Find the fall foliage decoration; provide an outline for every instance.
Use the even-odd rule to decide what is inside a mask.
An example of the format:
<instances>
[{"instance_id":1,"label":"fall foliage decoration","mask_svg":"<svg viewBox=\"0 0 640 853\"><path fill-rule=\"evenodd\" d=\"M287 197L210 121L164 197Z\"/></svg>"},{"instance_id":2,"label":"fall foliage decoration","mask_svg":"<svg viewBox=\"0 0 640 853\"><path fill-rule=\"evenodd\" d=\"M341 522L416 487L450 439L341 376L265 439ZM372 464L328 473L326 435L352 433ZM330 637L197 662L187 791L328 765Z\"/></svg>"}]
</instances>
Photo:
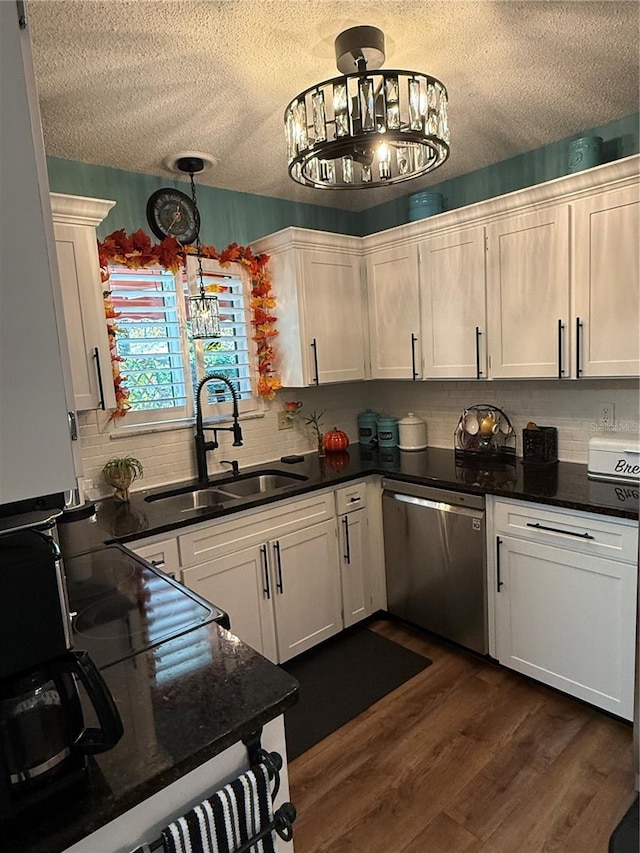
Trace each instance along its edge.
<instances>
[{"instance_id":1,"label":"fall foliage decoration","mask_svg":"<svg viewBox=\"0 0 640 853\"><path fill-rule=\"evenodd\" d=\"M108 330L114 383L116 394L116 407L109 419L124 417L130 408L126 378L120 373L120 363L123 359L117 355L116 343L118 314L113 307L108 286L109 278L109 265L117 265L132 269L158 266L175 274L186 265L186 254L196 254L193 246L184 246L170 235L159 243L153 244L150 237L141 228L128 236L123 228L98 241L98 249ZM233 243L219 253L213 246L200 245L200 257L215 260L225 269L232 263L239 263L248 273L251 283L251 294L250 305L257 355L258 395L266 399L274 399L276 391L282 386L273 366L275 355L272 341L279 331L275 328L276 318L273 313L276 303L267 266L270 257L263 253L255 255L250 248ZM217 286L209 286L206 290L219 290Z\"/></svg>"}]
</instances>

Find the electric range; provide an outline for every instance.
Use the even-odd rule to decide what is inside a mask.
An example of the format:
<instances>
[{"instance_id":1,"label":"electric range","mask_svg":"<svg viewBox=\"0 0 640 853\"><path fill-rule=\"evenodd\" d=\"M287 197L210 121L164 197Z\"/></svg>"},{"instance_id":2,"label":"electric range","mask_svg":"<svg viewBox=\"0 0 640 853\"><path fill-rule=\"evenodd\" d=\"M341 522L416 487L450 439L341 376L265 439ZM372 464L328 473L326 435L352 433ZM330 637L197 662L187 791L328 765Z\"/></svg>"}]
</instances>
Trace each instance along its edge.
<instances>
[{"instance_id":1,"label":"electric range","mask_svg":"<svg viewBox=\"0 0 640 853\"><path fill-rule=\"evenodd\" d=\"M88 651L98 668L103 669L211 622L216 622L228 630L230 618L224 611L200 597L122 546L115 544L96 549L64 560L72 622L74 648Z\"/></svg>"}]
</instances>

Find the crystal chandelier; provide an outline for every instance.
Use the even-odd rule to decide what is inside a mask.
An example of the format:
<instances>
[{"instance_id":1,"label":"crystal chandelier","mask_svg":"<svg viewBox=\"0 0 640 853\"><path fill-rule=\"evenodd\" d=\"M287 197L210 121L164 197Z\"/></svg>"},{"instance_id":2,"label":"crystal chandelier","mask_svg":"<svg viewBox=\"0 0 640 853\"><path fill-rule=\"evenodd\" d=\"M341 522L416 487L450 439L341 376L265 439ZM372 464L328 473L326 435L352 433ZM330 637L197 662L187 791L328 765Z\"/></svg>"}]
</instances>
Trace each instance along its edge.
<instances>
[{"instance_id":1,"label":"crystal chandelier","mask_svg":"<svg viewBox=\"0 0 640 853\"><path fill-rule=\"evenodd\" d=\"M334 40L337 68L345 75L315 85L296 96L286 108L284 118L290 177L301 184L321 189L354 189L398 183L424 175L442 165L449 156L448 96L445 86L434 77L413 71L379 70L384 60L384 34L375 26L358 26L343 32Z\"/></svg>"},{"instance_id":2,"label":"crystal chandelier","mask_svg":"<svg viewBox=\"0 0 640 853\"><path fill-rule=\"evenodd\" d=\"M189 296L188 302L189 308L190 331L192 339L207 339L221 336L221 331L219 313L219 305L217 296L206 292L204 284L199 226L200 218L197 203L194 173L204 171L205 163L203 157L191 155L182 155L175 160L174 170L189 174L192 202L197 215L198 229L196 233L195 244L198 266L199 295Z\"/></svg>"}]
</instances>

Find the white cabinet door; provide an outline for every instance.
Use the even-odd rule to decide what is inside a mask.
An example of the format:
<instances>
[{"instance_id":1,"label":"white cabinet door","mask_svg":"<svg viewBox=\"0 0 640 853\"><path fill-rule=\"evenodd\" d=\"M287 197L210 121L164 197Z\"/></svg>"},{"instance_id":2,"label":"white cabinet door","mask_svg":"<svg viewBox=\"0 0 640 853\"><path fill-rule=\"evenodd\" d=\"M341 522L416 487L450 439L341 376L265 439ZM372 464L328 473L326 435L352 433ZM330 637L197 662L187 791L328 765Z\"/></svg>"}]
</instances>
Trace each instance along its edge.
<instances>
[{"instance_id":1,"label":"white cabinet door","mask_svg":"<svg viewBox=\"0 0 640 853\"><path fill-rule=\"evenodd\" d=\"M486 330L485 263L485 228L480 226L426 240L420 247L420 270L422 294L422 315L424 378L486 378Z\"/></svg>"},{"instance_id":2,"label":"white cabinet door","mask_svg":"<svg viewBox=\"0 0 640 853\"><path fill-rule=\"evenodd\" d=\"M487 296L489 371L492 378L541 378L568 375L566 346L569 316L569 207L565 205L542 209L530 214L505 219L487 226Z\"/></svg>"},{"instance_id":3,"label":"white cabinet door","mask_svg":"<svg viewBox=\"0 0 640 853\"><path fill-rule=\"evenodd\" d=\"M363 303L359 259L349 254L311 250L305 250L302 254L305 330L306 344L308 348L309 384L321 384L365 379L365 361Z\"/></svg>"},{"instance_id":4,"label":"white cabinet door","mask_svg":"<svg viewBox=\"0 0 640 853\"><path fill-rule=\"evenodd\" d=\"M416 245L407 245L370 253L366 259L371 357L371 378L389 378L416 379L421 377L420 295L419 290L418 249Z\"/></svg>"},{"instance_id":5,"label":"white cabinet door","mask_svg":"<svg viewBox=\"0 0 640 853\"><path fill-rule=\"evenodd\" d=\"M28 27L20 29L17 3L0 3L0 98L2 105L2 155L0 159L0 204L3 212L0 233L0 278L2 282L0 317L0 397L2 409L2 423L0 433L0 504L71 490L77 485L69 426L70 394L67 402L63 356L64 328L57 321L61 307L59 277L57 272L47 173Z\"/></svg>"},{"instance_id":6,"label":"white cabinet door","mask_svg":"<svg viewBox=\"0 0 640 853\"><path fill-rule=\"evenodd\" d=\"M116 407L107 328L104 308L95 228L113 206L114 202L51 193L51 198L57 257L61 284L75 406L77 410L108 409Z\"/></svg>"},{"instance_id":7,"label":"white cabinet door","mask_svg":"<svg viewBox=\"0 0 640 853\"><path fill-rule=\"evenodd\" d=\"M285 535L269 543L275 583L274 603L277 635L278 659L283 662L303 652L342 630L340 575L337 552L336 522L331 520L297 532Z\"/></svg>"},{"instance_id":8,"label":"white cabinet door","mask_svg":"<svg viewBox=\"0 0 640 853\"><path fill-rule=\"evenodd\" d=\"M637 376L640 372L640 336L638 332L638 319L640 315L640 257L638 251L638 235L640 231L640 188L636 185L599 194L574 203L573 281L575 326L574 330L575 376Z\"/></svg>"},{"instance_id":9,"label":"white cabinet door","mask_svg":"<svg viewBox=\"0 0 640 853\"><path fill-rule=\"evenodd\" d=\"M349 627L371 614L371 599L368 574L369 563L368 558L368 539L367 510L363 509L343 515L339 520L341 559L342 605L344 628Z\"/></svg>"},{"instance_id":10,"label":"white cabinet door","mask_svg":"<svg viewBox=\"0 0 640 853\"><path fill-rule=\"evenodd\" d=\"M496 654L502 664L629 720L633 718L635 627L637 570L636 566L534 542L499 536L495 602Z\"/></svg>"},{"instance_id":11,"label":"white cabinet door","mask_svg":"<svg viewBox=\"0 0 640 853\"><path fill-rule=\"evenodd\" d=\"M277 662L272 599L274 592L267 562L267 545L246 548L233 554L214 559L202 565L182 570L182 582L205 599L218 606L228 613L232 632L273 662Z\"/></svg>"}]
</instances>

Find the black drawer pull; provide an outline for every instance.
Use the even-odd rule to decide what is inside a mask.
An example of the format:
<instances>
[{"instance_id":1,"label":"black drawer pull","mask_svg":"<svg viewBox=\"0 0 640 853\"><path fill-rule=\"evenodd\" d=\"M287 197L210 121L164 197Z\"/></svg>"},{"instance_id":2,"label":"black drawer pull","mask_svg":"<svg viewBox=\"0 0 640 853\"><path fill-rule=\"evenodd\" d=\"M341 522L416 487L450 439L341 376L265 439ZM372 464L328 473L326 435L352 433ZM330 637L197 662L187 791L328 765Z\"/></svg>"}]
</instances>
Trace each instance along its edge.
<instances>
[{"instance_id":1,"label":"black drawer pull","mask_svg":"<svg viewBox=\"0 0 640 853\"><path fill-rule=\"evenodd\" d=\"M587 532L583 533L579 533L571 531L562 530L557 528L542 525L539 523L527 523L527 527L534 528L540 530L558 533L575 537L593 540L595 537Z\"/></svg>"},{"instance_id":2,"label":"black drawer pull","mask_svg":"<svg viewBox=\"0 0 640 853\"><path fill-rule=\"evenodd\" d=\"M416 380L418 377L418 373L416 367L416 360L415 345L417 341L417 336L412 333L411 336L411 346L412 368L412 380Z\"/></svg>"},{"instance_id":3,"label":"black drawer pull","mask_svg":"<svg viewBox=\"0 0 640 853\"><path fill-rule=\"evenodd\" d=\"M98 384L99 398L99 408L105 412L106 408L101 366L99 349L95 346L93 356L95 360Z\"/></svg>"},{"instance_id":4,"label":"black drawer pull","mask_svg":"<svg viewBox=\"0 0 640 853\"><path fill-rule=\"evenodd\" d=\"M500 551L500 546L502 543L501 537L496 537L496 561L497 583L497 592L500 592L501 586L505 585L501 579Z\"/></svg>"},{"instance_id":5,"label":"black drawer pull","mask_svg":"<svg viewBox=\"0 0 640 853\"><path fill-rule=\"evenodd\" d=\"M351 564L350 549L349 530L349 526L348 517L344 515L342 522L344 527L345 541L345 548L344 559L347 564Z\"/></svg>"},{"instance_id":6,"label":"black drawer pull","mask_svg":"<svg viewBox=\"0 0 640 853\"><path fill-rule=\"evenodd\" d=\"M562 378L564 376L565 372L563 364L563 334L565 326L560 318L558 321L558 378Z\"/></svg>"},{"instance_id":7,"label":"black drawer pull","mask_svg":"<svg viewBox=\"0 0 640 853\"><path fill-rule=\"evenodd\" d=\"M276 563L277 573L276 586L279 593L283 595L283 587L282 570L281 561L280 544L277 540L274 544L274 549L276 556Z\"/></svg>"},{"instance_id":8,"label":"black drawer pull","mask_svg":"<svg viewBox=\"0 0 640 853\"><path fill-rule=\"evenodd\" d=\"M267 545L261 545L260 548L264 582L263 592L268 600L271 598L270 592L269 575L268 565L267 558Z\"/></svg>"},{"instance_id":9,"label":"black drawer pull","mask_svg":"<svg viewBox=\"0 0 640 853\"><path fill-rule=\"evenodd\" d=\"M476 359L476 378L479 379L481 378L483 374L481 369L480 360L480 337L482 333L477 325L475 328L475 337Z\"/></svg>"},{"instance_id":10,"label":"black drawer pull","mask_svg":"<svg viewBox=\"0 0 640 853\"><path fill-rule=\"evenodd\" d=\"M317 345L317 341L314 337L310 345L313 351L314 377L312 384L319 385L319 373L318 366Z\"/></svg>"}]
</instances>

